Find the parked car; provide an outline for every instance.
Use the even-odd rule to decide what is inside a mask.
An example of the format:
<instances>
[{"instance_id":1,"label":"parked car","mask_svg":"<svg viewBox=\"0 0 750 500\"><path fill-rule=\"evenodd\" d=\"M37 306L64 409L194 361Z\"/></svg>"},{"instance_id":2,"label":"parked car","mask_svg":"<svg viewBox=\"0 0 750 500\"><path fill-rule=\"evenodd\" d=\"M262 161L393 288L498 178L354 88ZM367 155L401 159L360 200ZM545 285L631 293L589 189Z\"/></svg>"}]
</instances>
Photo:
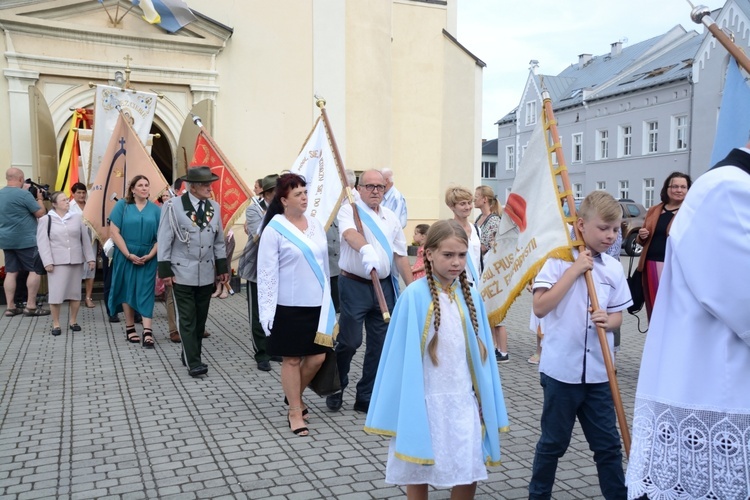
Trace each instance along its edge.
<instances>
[{"instance_id":1,"label":"parked car","mask_svg":"<svg viewBox=\"0 0 750 500\"><path fill-rule=\"evenodd\" d=\"M628 256L640 256L642 249L641 245L637 243L638 230L642 227L645 217L647 211L644 206L629 199L620 199L619 202L623 210L622 225L622 230L623 242L622 247Z\"/></svg>"},{"instance_id":2,"label":"parked car","mask_svg":"<svg viewBox=\"0 0 750 500\"><path fill-rule=\"evenodd\" d=\"M642 250L641 245L637 243L638 230L642 227L645 218L646 210L644 206L629 199L620 199L618 201L622 209L622 218L621 227L623 239L622 248L628 256L639 256ZM563 205L563 210L566 216L570 215L566 201ZM582 199L575 199L575 205L577 211L579 209Z\"/></svg>"}]
</instances>

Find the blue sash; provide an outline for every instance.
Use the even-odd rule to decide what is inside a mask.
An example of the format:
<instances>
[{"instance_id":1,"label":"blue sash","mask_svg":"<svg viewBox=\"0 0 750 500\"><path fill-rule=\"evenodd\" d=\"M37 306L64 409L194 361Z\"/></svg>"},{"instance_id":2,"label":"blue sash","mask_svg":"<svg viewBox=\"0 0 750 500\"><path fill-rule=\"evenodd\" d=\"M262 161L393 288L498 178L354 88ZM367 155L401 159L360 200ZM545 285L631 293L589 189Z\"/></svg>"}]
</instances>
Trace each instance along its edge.
<instances>
[{"instance_id":1,"label":"blue sash","mask_svg":"<svg viewBox=\"0 0 750 500\"><path fill-rule=\"evenodd\" d=\"M393 268L394 267L393 252L390 242L386 237L377 223L362 206L358 204L358 211L361 221L368 227L375 237L378 243L390 258L391 271L390 276L394 292L394 299L397 300L400 294L400 289L397 277L394 275Z\"/></svg>"},{"instance_id":2,"label":"blue sash","mask_svg":"<svg viewBox=\"0 0 750 500\"><path fill-rule=\"evenodd\" d=\"M474 264L470 253L467 253L467 262L466 267L468 272L471 274L474 285L478 290L480 285L479 278L479 274Z\"/></svg>"},{"instance_id":3,"label":"blue sash","mask_svg":"<svg viewBox=\"0 0 750 500\"><path fill-rule=\"evenodd\" d=\"M308 243L294 233L302 233L284 217L275 217L267 224L297 247L302 253L319 282L323 293L323 299L321 302L321 309L315 343L333 348L333 334L336 321L335 310L331 296L330 289L330 282L325 275L324 271L317 261Z\"/></svg>"}]
</instances>

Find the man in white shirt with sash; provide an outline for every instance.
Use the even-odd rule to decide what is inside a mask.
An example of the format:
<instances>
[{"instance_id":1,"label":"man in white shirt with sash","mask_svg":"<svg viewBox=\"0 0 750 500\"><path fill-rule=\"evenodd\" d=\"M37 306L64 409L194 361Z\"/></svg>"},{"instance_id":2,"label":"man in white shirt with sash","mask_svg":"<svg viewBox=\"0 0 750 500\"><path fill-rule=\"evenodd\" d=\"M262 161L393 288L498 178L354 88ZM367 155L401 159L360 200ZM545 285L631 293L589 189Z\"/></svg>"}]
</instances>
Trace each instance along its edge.
<instances>
[{"instance_id":1,"label":"man in white shirt with sash","mask_svg":"<svg viewBox=\"0 0 750 500\"><path fill-rule=\"evenodd\" d=\"M399 219L391 210L381 205L386 186L384 176L378 170L370 170L362 173L357 190L362 198L356 202L365 235L358 233L355 225L352 205L342 205L338 215L339 228L341 233L339 290L340 302L339 334L335 348L342 391L327 398L326 403L329 410L338 411L342 406L344 390L348 384L351 361L356 351L362 344L363 323L366 331L367 339L361 379L357 383L354 411L367 412L387 328L382 316L369 271L376 269L389 311L393 310L398 292L398 282L393 279L394 265L407 286L413 280L406 250L406 242Z\"/></svg>"}]
</instances>

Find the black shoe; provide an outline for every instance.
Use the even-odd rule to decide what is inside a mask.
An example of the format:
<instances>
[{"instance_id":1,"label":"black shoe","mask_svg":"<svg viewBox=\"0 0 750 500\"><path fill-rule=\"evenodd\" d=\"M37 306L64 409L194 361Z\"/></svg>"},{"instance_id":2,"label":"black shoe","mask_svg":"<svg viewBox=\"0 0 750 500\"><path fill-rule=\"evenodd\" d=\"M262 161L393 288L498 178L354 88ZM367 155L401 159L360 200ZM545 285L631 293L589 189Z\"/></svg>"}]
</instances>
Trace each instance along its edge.
<instances>
[{"instance_id":1,"label":"black shoe","mask_svg":"<svg viewBox=\"0 0 750 500\"><path fill-rule=\"evenodd\" d=\"M189 375L193 377L197 377L206 374L208 370L208 366L202 364L188 371Z\"/></svg>"},{"instance_id":2,"label":"black shoe","mask_svg":"<svg viewBox=\"0 0 750 500\"><path fill-rule=\"evenodd\" d=\"M74 332L78 332L82 330L81 326L79 324L75 323L69 325L69 329Z\"/></svg>"},{"instance_id":3,"label":"black shoe","mask_svg":"<svg viewBox=\"0 0 750 500\"><path fill-rule=\"evenodd\" d=\"M119 323L120 321L119 315L118 314L114 314L114 315L109 316L109 322L112 323Z\"/></svg>"},{"instance_id":4,"label":"black shoe","mask_svg":"<svg viewBox=\"0 0 750 500\"><path fill-rule=\"evenodd\" d=\"M282 357L280 356L271 356L270 359L270 361L277 362L282 362Z\"/></svg>"},{"instance_id":5,"label":"black shoe","mask_svg":"<svg viewBox=\"0 0 750 500\"><path fill-rule=\"evenodd\" d=\"M262 371L266 371L267 372L272 370L271 366L269 361L259 361L257 364L257 368Z\"/></svg>"},{"instance_id":6,"label":"black shoe","mask_svg":"<svg viewBox=\"0 0 750 500\"><path fill-rule=\"evenodd\" d=\"M367 413L369 409L369 401L355 401L354 405L353 406L354 411L363 413Z\"/></svg>"},{"instance_id":7,"label":"black shoe","mask_svg":"<svg viewBox=\"0 0 750 500\"><path fill-rule=\"evenodd\" d=\"M496 361L499 363L505 363L509 362L509 354L507 353L503 355L499 350L495 349L495 353Z\"/></svg>"},{"instance_id":8,"label":"black shoe","mask_svg":"<svg viewBox=\"0 0 750 500\"><path fill-rule=\"evenodd\" d=\"M341 409L343 401L343 392L341 391L326 397L326 405L330 411L338 411Z\"/></svg>"},{"instance_id":9,"label":"black shoe","mask_svg":"<svg viewBox=\"0 0 750 500\"><path fill-rule=\"evenodd\" d=\"M59 327L53 327L51 331L51 335L56 336L62 335L61 334L61 328Z\"/></svg>"}]
</instances>

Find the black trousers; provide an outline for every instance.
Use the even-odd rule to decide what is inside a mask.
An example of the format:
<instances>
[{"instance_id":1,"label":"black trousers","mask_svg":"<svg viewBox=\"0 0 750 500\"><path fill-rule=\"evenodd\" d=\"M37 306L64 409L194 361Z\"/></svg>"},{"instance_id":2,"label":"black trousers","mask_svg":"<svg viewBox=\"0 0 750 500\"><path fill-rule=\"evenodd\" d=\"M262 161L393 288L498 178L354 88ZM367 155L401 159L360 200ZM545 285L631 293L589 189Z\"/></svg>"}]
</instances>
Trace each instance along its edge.
<instances>
[{"instance_id":1,"label":"black trousers","mask_svg":"<svg viewBox=\"0 0 750 500\"><path fill-rule=\"evenodd\" d=\"M203 286L189 286L175 283L172 288L174 296L177 313L180 337L182 342L183 353L188 369L195 368L203 364L201 359L202 343L211 297L215 287L213 283Z\"/></svg>"}]
</instances>

